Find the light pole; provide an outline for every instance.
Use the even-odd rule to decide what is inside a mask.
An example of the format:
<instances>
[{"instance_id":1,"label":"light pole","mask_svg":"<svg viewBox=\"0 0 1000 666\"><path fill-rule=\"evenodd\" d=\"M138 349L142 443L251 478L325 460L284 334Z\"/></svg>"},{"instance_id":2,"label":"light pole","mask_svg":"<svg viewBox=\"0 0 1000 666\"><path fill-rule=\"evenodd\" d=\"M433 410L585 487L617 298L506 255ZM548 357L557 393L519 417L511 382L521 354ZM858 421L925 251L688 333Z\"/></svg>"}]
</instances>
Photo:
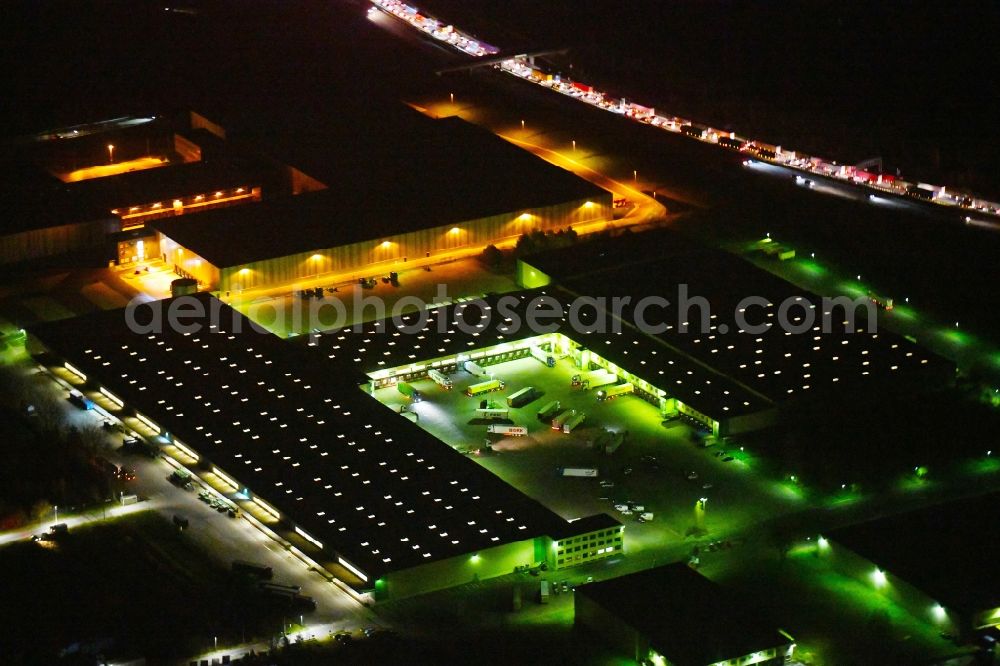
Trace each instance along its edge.
<instances>
[{"instance_id":1,"label":"light pole","mask_svg":"<svg viewBox=\"0 0 1000 666\"><path fill-rule=\"evenodd\" d=\"M633 177L635 182L637 182L637 170L633 170Z\"/></svg>"},{"instance_id":2,"label":"light pole","mask_svg":"<svg viewBox=\"0 0 1000 666\"><path fill-rule=\"evenodd\" d=\"M54 507L54 516L55 514L54 522L58 523L58 507L56 504Z\"/></svg>"},{"instance_id":3,"label":"light pole","mask_svg":"<svg viewBox=\"0 0 1000 666\"><path fill-rule=\"evenodd\" d=\"M521 129L524 130L525 128L525 120L523 119L519 122L521 122Z\"/></svg>"},{"instance_id":4,"label":"light pole","mask_svg":"<svg viewBox=\"0 0 1000 666\"><path fill-rule=\"evenodd\" d=\"M217 636L213 636L214 644L214 651L217 651L218 647L218 641Z\"/></svg>"},{"instance_id":5,"label":"light pole","mask_svg":"<svg viewBox=\"0 0 1000 666\"><path fill-rule=\"evenodd\" d=\"M450 93L450 103L454 104L454 93Z\"/></svg>"},{"instance_id":6,"label":"light pole","mask_svg":"<svg viewBox=\"0 0 1000 666\"><path fill-rule=\"evenodd\" d=\"M112 144L108 144L107 146L109 157L109 163L113 163L113 153L115 146Z\"/></svg>"},{"instance_id":7,"label":"light pole","mask_svg":"<svg viewBox=\"0 0 1000 666\"><path fill-rule=\"evenodd\" d=\"M576 140L572 140L572 148L575 153L576 150Z\"/></svg>"}]
</instances>

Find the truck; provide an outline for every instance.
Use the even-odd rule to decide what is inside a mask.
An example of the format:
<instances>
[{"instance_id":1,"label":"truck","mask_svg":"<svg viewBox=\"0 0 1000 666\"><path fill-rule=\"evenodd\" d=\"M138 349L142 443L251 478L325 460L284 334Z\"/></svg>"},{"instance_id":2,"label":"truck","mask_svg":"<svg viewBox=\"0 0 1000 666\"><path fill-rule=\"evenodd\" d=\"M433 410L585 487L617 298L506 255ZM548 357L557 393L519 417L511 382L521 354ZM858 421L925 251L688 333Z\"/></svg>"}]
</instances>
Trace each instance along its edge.
<instances>
[{"instance_id":1,"label":"truck","mask_svg":"<svg viewBox=\"0 0 1000 666\"><path fill-rule=\"evenodd\" d=\"M527 428L522 426L494 424L490 424L487 427L487 433L497 434L507 436L523 436L527 435Z\"/></svg>"},{"instance_id":2,"label":"truck","mask_svg":"<svg viewBox=\"0 0 1000 666\"><path fill-rule=\"evenodd\" d=\"M441 371L432 368L428 373L428 377L438 385L444 389L449 390L453 388L453 383L451 379Z\"/></svg>"},{"instance_id":3,"label":"truck","mask_svg":"<svg viewBox=\"0 0 1000 666\"><path fill-rule=\"evenodd\" d=\"M584 421L586 417L585 413L580 412L575 415L564 423L562 429L563 434L567 434L580 425Z\"/></svg>"},{"instance_id":4,"label":"truck","mask_svg":"<svg viewBox=\"0 0 1000 666\"><path fill-rule=\"evenodd\" d=\"M596 388L616 383L619 380L616 374L607 370L601 369L575 375L572 377L572 386L581 388L585 390Z\"/></svg>"},{"instance_id":5,"label":"truck","mask_svg":"<svg viewBox=\"0 0 1000 666\"><path fill-rule=\"evenodd\" d=\"M485 376L487 374L485 370L480 366L474 362L470 360L463 362L462 366L465 371L474 376L479 377Z\"/></svg>"},{"instance_id":6,"label":"truck","mask_svg":"<svg viewBox=\"0 0 1000 666\"><path fill-rule=\"evenodd\" d=\"M175 486L188 490L193 490L192 475L186 470L180 469L176 469L168 476L168 480Z\"/></svg>"},{"instance_id":7,"label":"truck","mask_svg":"<svg viewBox=\"0 0 1000 666\"><path fill-rule=\"evenodd\" d=\"M539 410L537 414L538 419L544 422L550 422L556 414L558 414L561 408L561 403L557 399L548 403Z\"/></svg>"},{"instance_id":8,"label":"truck","mask_svg":"<svg viewBox=\"0 0 1000 666\"><path fill-rule=\"evenodd\" d=\"M540 397L541 393L534 388L529 386L521 389L513 394L507 397L507 405L512 408L520 408L532 402Z\"/></svg>"},{"instance_id":9,"label":"truck","mask_svg":"<svg viewBox=\"0 0 1000 666\"><path fill-rule=\"evenodd\" d=\"M553 418L551 422L551 428L554 430L561 430L564 424L569 420L576 415L576 411L571 409L564 411Z\"/></svg>"},{"instance_id":10,"label":"truck","mask_svg":"<svg viewBox=\"0 0 1000 666\"><path fill-rule=\"evenodd\" d=\"M93 401L74 390L70 394L68 400L74 405L83 410L94 410L94 405Z\"/></svg>"},{"instance_id":11,"label":"truck","mask_svg":"<svg viewBox=\"0 0 1000 666\"><path fill-rule=\"evenodd\" d=\"M597 401L604 401L613 399L618 396L630 394L634 392L634 387L631 383L625 382L627 383L617 384L598 391L597 396Z\"/></svg>"},{"instance_id":12,"label":"truck","mask_svg":"<svg viewBox=\"0 0 1000 666\"><path fill-rule=\"evenodd\" d=\"M496 379L490 380L471 385L465 391L466 395L471 397L490 392L504 390L505 384L502 380Z\"/></svg>"},{"instance_id":13,"label":"truck","mask_svg":"<svg viewBox=\"0 0 1000 666\"><path fill-rule=\"evenodd\" d=\"M565 467L559 469L560 475L564 477L598 478L598 470L595 468L579 468Z\"/></svg>"},{"instance_id":14,"label":"truck","mask_svg":"<svg viewBox=\"0 0 1000 666\"><path fill-rule=\"evenodd\" d=\"M397 390L404 396L408 398L413 402L421 402L421 395L419 391L406 382L399 382L397 385Z\"/></svg>"},{"instance_id":15,"label":"truck","mask_svg":"<svg viewBox=\"0 0 1000 666\"><path fill-rule=\"evenodd\" d=\"M234 560L232 563L232 570L235 572L248 574L263 580L271 580L273 577L273 571L271 567L242 560Z\"/></svg>"},{"instance_id":16,"label":"truck","mask_svg":"<svg viewBox=\"0 0 1000 666\"><path fill-rule=\"evenodd\" d=\"M509 413L508 409L499 407L495 408L477 408L476 413L478 418L488 419L507 418Z\"/></svg>"},{"instance_id":17,"label":"truck","mask_svg":"<svg viewBox=\"0 0 1000 666\"><path fill-rule=\"evenodd\" d=\"M555 366L555 357L539 347L532 346L530 349L530 355L537 360L544 364L548 367L551 368Z\"/></svg>"}]
</instances>

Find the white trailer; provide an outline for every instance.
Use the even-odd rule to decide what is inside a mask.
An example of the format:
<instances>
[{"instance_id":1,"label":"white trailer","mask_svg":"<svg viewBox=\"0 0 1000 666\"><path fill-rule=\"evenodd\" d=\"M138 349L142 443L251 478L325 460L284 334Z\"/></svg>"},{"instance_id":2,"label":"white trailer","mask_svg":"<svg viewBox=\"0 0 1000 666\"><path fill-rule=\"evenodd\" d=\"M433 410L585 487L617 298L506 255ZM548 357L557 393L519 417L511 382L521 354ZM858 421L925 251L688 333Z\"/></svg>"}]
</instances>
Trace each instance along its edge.
<instances>
[{"instance_id":1,"label":"white trailer","mask_svg":"<svg viewBox=\"0 0 1000 666\"><path fill-rule=\"evenodd\" d=\"M618 382L618 376L614 373L604 369L601 369L574 376L572 380L573 386L579 386L585 390L597 388Z\"/></svg>"},{"instance_id":2,"label":"white trailer","mask_svg":"<svg viewBox=\"0 0 1000 666\"><path fill-rule=\"evenodd\" d=\"M449 390L453 388L453 383L451 379L441 371L432 368L428 373L429 378L445 390Z\"/></svg>"},{"instance_id":3,"label":"white trailer","mask_svg":"<svg viewBox=\"0 0 1000 666\"><path fill-rule=\"evenodd\" d=\"M527 428L522 426L492 424L486 427L488 433L496 434L513 437L527 435Z\"/></svg>"},{"instance_id":4,"label":"white trailer","mask_svg":"<svg viewBox=\"0 0 1000 666\"><path fill-rule=\"evenodd\" d=\"M473 361L469 360L463 362L463 369L474 376L479 377L486 376L487 372L480 366Z\"/></svg>"}]
</instances>

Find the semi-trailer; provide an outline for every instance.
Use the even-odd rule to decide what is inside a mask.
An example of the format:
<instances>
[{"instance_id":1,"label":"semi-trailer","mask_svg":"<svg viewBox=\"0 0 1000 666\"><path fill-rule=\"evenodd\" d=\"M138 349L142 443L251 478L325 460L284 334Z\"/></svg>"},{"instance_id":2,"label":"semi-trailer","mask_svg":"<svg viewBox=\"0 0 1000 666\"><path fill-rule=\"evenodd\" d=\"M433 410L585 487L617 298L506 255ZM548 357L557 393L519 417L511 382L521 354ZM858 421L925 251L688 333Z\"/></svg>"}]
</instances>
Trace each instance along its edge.
<instances>
[{"instance_id":1,"label":"semi-trailer","mask_svg":"<svg viewBox=\"0 0 1000 666\"><path fill-rule=\"evenodd\" d=\"M561 476L566 477L597 478L598 476L598 470L595 468L577 468L566 467L558 469Z\"/></svg>"},{"instance_id":2,"label":"semi-trailer","mask_svg":"<svg viewBox=\"0 0 1000 666\"><path fill-rule=\"evenodd\" d=\"M541 393L534 388L529 386L521 389L513 394L507 397L507 406L514 408L520 408L532 402L540 397Z\"/></svg>"},{"instance_id":3,"label":"semi-trailer","mask_svg":"<svg viewBox=\"0 0 1000 666\"><path fill-rule=\"evenodd\" d=\"M539 347L532 346L530 349L531 356L542 363L551 368L555 366L555 357L550 353L543 350Z\"/></svg>"},{"instance_id":4,"label":"semi-trailer","mask_svg":"<svg viewBox=\"0 0 1000 666\"><path fill-rule=\"evenodd\" d=\"M477 377L485 376L487 374L485 370L480 366L471 360L468 360L463 362L462 366L465 371Z\"/></svg>"},{"instance_id":5,"label":"semi-trailer","mask_svg":"<svg viewBox=\"0 0 1000 666\"><path fill-rule=\"evenodd\" d=\"M551 422L551 428L554 430L561 430L564 424L576 415L576 410L567 410L554 417Z\"/></svg>"},{"instance_id":6,"label":"semi-trailer","mask_svg":"<svg viewBox=\"0 0 1000 666\"><path fill-rule=\"evenodd\" d=\"M432 368L428 373L428 377L438 385L444 389L449 390L453 388L453 383L451 379L441 371Z\"/></svg>"},{"instance_id":7,"label":"semi-trailer","mask_svg":"<svg viewBox=\"0 0 1000 666\"><path fill-rule=\"evenodd\" d=\"M597 392L597 401L603 401L613 399L618 396L630 394L634 392L634 386L630 383L626 382L621 384L610 386Z\"/></svg>"},{"instance_id":8,"label":"semi-trailer","mask_svg":"<svg viewBox=\"0 0 1000 666\"><path fill-rule=\"evenodd\" d=\"M232 565L233 571L238 572L247 573L264 580L271 580L273 577L273 571L271 567L242 560L233 560Z\"/></svg>"},{"instance_id":9,"label":"semi-trailer","mask_svg":"<svg viewBox=\"0 0 1000 666\"><path fill-rule=\"evenodd\" d=\"M558 414L561 408L561 403L557 399L548 403L539 410L537 414L538 419L544 422L546 421L550 422L555 415Z\"/></svg>"},{"instance_id":10,"label":"semi-trailer","mask_svg":"<svg viewBox=\"0 0 1000 666\"><path fill-rule=\"evenodd\" d=\"M562 431L564 434L568 434L582 423L586 417L585 413L579 412L563 424Z\"/></svg>"},{"instance_id":11,"label":"semi-trailer","mask_svg":"<svg viewBox=\"0 0 1000 666\"><path fill-rule=\"evenodd\" d=\"M466 395L471 397L490 392L504 390L505 384L502 380L496 379L490 380L471 385L465 391Z\"/></svg>"},{"instance_id":12,"label":"semi-trailer","mask_svg":"<svg viewBox=\"0 0 1000 666\"><path fill-rule=\"evenodd\" d=\"M409 384L405 382L399 382L397 385L397 390L403 395L408 398L413 402L419 402L422 398L420 392Z\"/></svg>"},{"instance_id":13,"label":"semi-trailer","mask_svg":"<svg viewBox=\"0 0 1000 666\"><path fill-rule=\"evenodd\" d=\"M527 435L527 428L523 426L494 424L492 424L487 427L487 433L497 434L507 436L523 436Z\"/></svg>"}]
</instances>

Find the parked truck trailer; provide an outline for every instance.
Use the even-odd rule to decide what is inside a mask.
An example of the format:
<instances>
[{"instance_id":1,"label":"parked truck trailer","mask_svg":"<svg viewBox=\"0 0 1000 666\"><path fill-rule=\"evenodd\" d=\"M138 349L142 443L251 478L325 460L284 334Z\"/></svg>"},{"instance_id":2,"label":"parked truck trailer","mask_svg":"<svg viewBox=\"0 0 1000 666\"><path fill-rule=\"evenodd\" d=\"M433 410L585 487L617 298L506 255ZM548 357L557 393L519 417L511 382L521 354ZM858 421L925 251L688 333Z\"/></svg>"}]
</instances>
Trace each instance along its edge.
<instances>
[{"instance_id":1,"label":"parked truck trailer","mask_svg":"<svg viewBox=\"0 0 1000 666\"><path fill-rule=\"evenodd\" d=\"M551 428L554 430L562 430L563 425L569 420L576 415L576 411L571 409L564 411L553 418L551 422Z\"/></svg>"},{"instance_id":2,"label":"parked truck trailer","mask_svg":"<svg viewBox=\"0 0 1000 666\"><path fill-rule=\"evenodd\" d=\"M430 369L427 376L438 385L444 389L449 390L453 388L453 382L449 377L442 372L436 369Z\"/></svg>"},{"instance_id":3,"label":"parked truck trailer","mask_svg":"<svg viewBox=\"0 0 1000 666\"><path fill-rule=\"evenodd\" d=\"M490 419L501 418L507 418L509 414L509 410L501 407L495 408L476 408L476 414L478 418Z\"/></svg>"},{"instance_id":4,"label":"parked truck trailer","mask_svg":"<svg viewBox=\"0 0 1000 666\"><path fill-rule=\"evenodd\" d=\"M542 363L551 368L555 366L555 357L550 353L538 347L532 346L530 349L531 356Z\"/></svg>"},{"instance_id":5,"label":"parked truck trailer","mask_svg":"<svg viewBox=\"0 0 1000 666\"><path fill-rule=\"evenodd\" d=\"M527 428L522 426L494 424L491 424L486 427L488 433L506 436L523 436L527 435Z\"/></svg>"},{"instance_id":6,"label":"parked truck trailer","mask_svg":"<svg viewBox=\"0 0 1000 666\"><path fill-rule=\"evenodd\" d=\"M530 403L539 398L541 394L533 387L528 386L507 397L507 405L512 408L520 408Z\"/></svg>"},{"instance_id":7,"label":"parked truck trailer","mask_svg":"<svg viewBox=\"0 0 1000 666\"><path fill-rule=\"evenodd\" d=\"M419 402L422 398L420 392L409 384L405 382L399 382L397 385L397 390L404 396L408 398L413 402Z\"/></svg>"},{"instance_id":8,"label":"parked truck trailer","mask_svg":"<svg viewBox=\"0 0 1000 666\"><path fill-rule=\"evenodd\" d=\"M630 394L634 392L634 386L630 383L626 382L621 384L614 385L598 391L597 398L599 401L603 401L613 399L618 396Z\"/></svg>"},{"instance_id":9,"label":"parked truck trailer","mask_svg":"<svg viewBox=\"0 0 1000 666\"><path fill-rule=\"evenodd\" d=\"M501 380L495 379L490 380L471 385L466 390L466 395L471 397L490 392L503 390L506 384Z\"/></svg>"},{"instance_id":10,"label":"parked truck trailer","mask_svg":"<svg viewBox=\"0 0 1000 666\"><path fill-rule=\"evenodd\" d=\"M544 422L550 422L556 414L558 414L561 408L561 403L557 399L548 403L539 410L537 414L538 419Z\"/></svg>"},{"instance_id":11,"label":"parked truck trailer","mask_svg":"<svg viewBox=\"0 0 1000 666\"><path fill-rule=\"evenodd\" d=\"M574 429L584 422L586 417L585 413L581 412L575 415L563 424L562 431L565 434L569 434Z\"/></svg>"},{"instance_id":12,"label":"parked truck trailer","mask_svg":"<svg viewBox=\"0 0 1000 666\"><path fill-rule=\"evenodd\" d=\"M463 362L462 366L465 371L477 377L481 377L486 375L487 373L483 368L473 361L468 360Z\"/></svg>"}]
</instances>

